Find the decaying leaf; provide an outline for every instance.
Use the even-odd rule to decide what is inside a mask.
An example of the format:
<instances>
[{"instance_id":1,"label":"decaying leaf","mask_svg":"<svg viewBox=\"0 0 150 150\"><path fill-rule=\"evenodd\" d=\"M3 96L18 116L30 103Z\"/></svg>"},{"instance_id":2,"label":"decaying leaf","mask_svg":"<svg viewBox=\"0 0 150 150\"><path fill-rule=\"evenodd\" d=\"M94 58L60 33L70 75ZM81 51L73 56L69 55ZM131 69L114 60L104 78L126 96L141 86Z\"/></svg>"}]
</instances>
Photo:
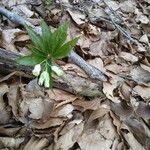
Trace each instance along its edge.
<instances>
[{"instance_id":1,"label":"decaying leaf","mask_svg":"<svg viewBox=\"0 0 150 150\"><path fill-rule=\"evenodd\" d=\"M66 150L72 147L79 137L83 130L83 126L84 124L82 121L81 123L77 125L73 125L75 126L67 132L61 136L60 137L56 143L55 148L54 146L54 150L62 149L66 149Z\"/></svg>"},{"instance_id":2,"label":"decaying leaf","mask_svg":"<svg viewBox=\"0 0 150 150\"><path fill-rule=\"evenodd\" d=\"M23 149L24 150L34 150L32 149L40 150L44 150L42 149L48 145L48 141L46 138L38 139L34 138L36 137L32 137L28 142Z\"/></svg>"},{"instance_id":3,"label":"decaying leaf","mask_svg":"<svg viewBox=\"0 0 150 150\"><path fill-rule=\"evenodd\" d=\"M96 123L92 125L92 127L85 130L83 132L81 136L78 140L78 143L81 148L81 149L85 150L89 150L93 149L95 150L99 150L100 147L103 150L109 150L111 146L113 143L114 139L116 135L116 133L111 122L111 120L110 120L108 115L106 115L101 119L100 119L98 124Z\"/></svg>"}]
</instances>

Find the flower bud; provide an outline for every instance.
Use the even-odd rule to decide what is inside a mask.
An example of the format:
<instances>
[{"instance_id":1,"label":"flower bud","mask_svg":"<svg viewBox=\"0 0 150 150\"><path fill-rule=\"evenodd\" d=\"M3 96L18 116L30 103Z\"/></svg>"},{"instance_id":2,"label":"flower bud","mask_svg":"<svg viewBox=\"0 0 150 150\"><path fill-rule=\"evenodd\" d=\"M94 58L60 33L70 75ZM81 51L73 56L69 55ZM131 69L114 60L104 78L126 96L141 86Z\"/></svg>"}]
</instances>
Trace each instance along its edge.
<instances>
[{"instance_id":1,"label":"flower bud","mask_svg":"<svg viewBox=\"0 0 150 150\"><path fill-rule=\"evenodd\" d=\"M63 76L64 75L64 71L59 67L55 65L54 64L51 68L53 72L55 72L57 76Z\"/></svg>"},{"instance_id":2,"label":"flower bud","mask_svg":"<svg viewBox=\"0 0 150 150\"><path fill-rule=\"evenodd\" d=\"M33 68L32 74L35 76L39 76L41 70L41 66L42 65L39 64L35 65L34 70Z\"/></svg>"},{"instance_id":3,"label":"flower bud","mask_svg":"<svg viewBox=\"0 0 150 150\"><path fill-rule=\"evenodd\" d=\"M44 87L48 88L49 86L50 88L50 77L48 72L47 71L43 71L40 76L38 83L39 85L43 85L44 83Z\"/></svg>"}]
</instances>

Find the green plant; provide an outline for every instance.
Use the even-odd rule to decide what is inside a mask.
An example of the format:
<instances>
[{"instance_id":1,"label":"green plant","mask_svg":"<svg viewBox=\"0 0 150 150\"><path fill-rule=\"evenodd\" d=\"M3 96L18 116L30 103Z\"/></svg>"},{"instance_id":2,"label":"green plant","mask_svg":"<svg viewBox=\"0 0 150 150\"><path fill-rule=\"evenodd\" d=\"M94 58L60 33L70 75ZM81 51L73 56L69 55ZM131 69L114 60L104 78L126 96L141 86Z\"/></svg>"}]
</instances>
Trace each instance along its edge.
<instances>
[{"instance_id":1,"label":"green plant","mask_svg":"<svg viewBox=\"0 0 150 150\"><path fill-rule=\"evenodd\" d=\"M41 24L42 33L41 35L37 34L31 27L27 26L25 26L28 33L31 39L32 43L32 44L27 46L31 51L32 52L30 55L21 57L17 59L17 62L23 65L30 65L35 66L33 70L33 74L36 76L39 76L39 80L38 81L39 85L43 85L46 87L52 88L52 81L53 83L52 77L52 73L53 73L58 76L62 76L64 72L63 71L55 62L57 59L61 59L67 56L72 49L74 47L78 40L78 37L66 42L68 26L67 22L58 27L58 29L52 33L48 26L43 20Z\"/></svg>"}]
</instances>

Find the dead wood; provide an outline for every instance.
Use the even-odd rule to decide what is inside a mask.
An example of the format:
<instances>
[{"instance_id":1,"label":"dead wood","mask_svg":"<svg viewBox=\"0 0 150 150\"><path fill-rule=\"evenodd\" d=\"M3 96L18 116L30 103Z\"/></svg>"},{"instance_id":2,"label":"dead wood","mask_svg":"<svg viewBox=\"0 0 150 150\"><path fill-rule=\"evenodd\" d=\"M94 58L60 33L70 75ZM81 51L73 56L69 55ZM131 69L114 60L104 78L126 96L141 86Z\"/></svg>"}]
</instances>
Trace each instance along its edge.
<instances>
[{"instance_id":1,"label":"dead wood","mask_svg":"<svg viewBox=\"0 0 150 150\"><path fill-rule=\"evenodd\" d=\"M79 76L66 73L63 78L64 79L57 78L59 79L54 79L54 87L70 92L74 94L75 94L92 97L93 96L103 96L102 89L102 82L95 82L85 78ZM33 68L30 66L26 66L18 64L16 62L17 57L21 56L20 55L11 51L5 50L0 48L0 67L1 73L8 73L17 72L16 75L31 78L31 79L34 78L31 72Z\"/></svg>"}]
</instances>

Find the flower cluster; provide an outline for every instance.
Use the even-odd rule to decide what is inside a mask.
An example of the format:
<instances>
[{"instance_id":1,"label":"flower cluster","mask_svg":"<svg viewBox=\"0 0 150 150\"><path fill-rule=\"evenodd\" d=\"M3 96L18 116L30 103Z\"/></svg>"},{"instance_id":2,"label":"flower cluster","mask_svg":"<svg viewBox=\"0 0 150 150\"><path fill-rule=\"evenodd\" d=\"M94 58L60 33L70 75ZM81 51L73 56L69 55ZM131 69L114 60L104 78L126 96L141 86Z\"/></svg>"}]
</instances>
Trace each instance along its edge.
<instances>
[{"instance_id":1,"label":"flower cluster","mask_svg":"<svg viewBox=\"0 0 150 150\"><path fill-rule=\"evenodd\" d=\"M46 68L46 64L45 67L46 69L42 72L41 73L42 69L41 64L36 64L38 65L35 65L33 70L32 73L34 76L38 77L39 76L38 84L42 86L42 85L47 88L51 87L50 86L50 79L51 81L50 75L48 71L48 68ZM55 74L60 77L64 75L64 71L59 67L55 65L53 65L52 64L51 69L53 72Z\"/></svg>"}]
</instances>

